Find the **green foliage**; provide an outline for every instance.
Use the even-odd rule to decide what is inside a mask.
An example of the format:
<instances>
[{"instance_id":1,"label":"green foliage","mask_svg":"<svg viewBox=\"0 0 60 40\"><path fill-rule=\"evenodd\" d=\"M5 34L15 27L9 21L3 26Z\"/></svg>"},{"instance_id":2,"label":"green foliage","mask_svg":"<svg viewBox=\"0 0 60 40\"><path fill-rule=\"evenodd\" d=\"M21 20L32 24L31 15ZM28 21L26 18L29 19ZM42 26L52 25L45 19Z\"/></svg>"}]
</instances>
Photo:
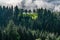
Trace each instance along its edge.
<instances>
[{"instance_id":1,"label":"green foliage","mask_svg":"<svg viewBox=\"0 0 60 40\"><path fill-rule=\"evenodd\" d=\"M50 10L44 9L40 8L42 9L38 9L35 11L34 9L33 12L30 10L25 10L27 9L23 10L25 9L20 9L16 6L13 10L13 6L10 8L3 6L3 9L0 5L0 40L60 40L60 14L57 13L59 12L51 12ZM15 9L15 10L14 11L14 9ZM57 16L57 14L58 14L58 15Z\"/></svg>"},{"instance_id":2,"label":"green foliage","mask_svg":"<svg viewBox=\"0 0 60 40\"><path fill-rule=\"evenodd\" d=\"M25 13L24 11L23 16L24 17L29 16L30 17L34 20L36 20L38 18L38 14L36 13ZM18 15L19 16L21 16L20 12Z\"/></svg>"},{"instance_id":3,"label":"green foliage","mask_svg":"<svg viewBox=\"0 0 60 40\"><path fill-rule=\"evenodd\" d=\"M4 36L0 36L0 37L4 38L1 40L60 40L60 36L57 35L59 34L49 33L51 32L41 31L37 30L27 29L24 27L20 27L16 26L18 27L14 26L13 25L12 29L9 29L9 31L6 31L6 29L2 31L1 30L0 32L2 32L2 35ZM9 33L9 34L6 33L10 32ZM6 28L7 28L7 27L6 26ZM11 28L11 27L10 26L10 28ZM4 31L5 31L5 32L4 33Z\"/></svg>"}]
</instances>

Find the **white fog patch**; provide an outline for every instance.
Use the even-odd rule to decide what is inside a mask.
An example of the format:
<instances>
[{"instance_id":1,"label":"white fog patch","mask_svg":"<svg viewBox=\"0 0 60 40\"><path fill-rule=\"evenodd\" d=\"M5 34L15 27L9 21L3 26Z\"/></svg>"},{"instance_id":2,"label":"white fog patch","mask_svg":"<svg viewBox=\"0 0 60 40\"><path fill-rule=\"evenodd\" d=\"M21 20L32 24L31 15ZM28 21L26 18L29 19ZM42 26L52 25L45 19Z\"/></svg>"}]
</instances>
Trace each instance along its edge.
<instances>
[{"instance_id":1,"label":"white fog patch","mask_svg":"<svg viewBox=\"0 0 60 40\"><path fill-rule=\"evenodd\" d=\"M15 6L19 4L18 3L22 4L21 3L22 0L0 0L0 5L3 5L6 6L4 5L11 6L9 5L13 6L11 5Z\"/></svg>"},{"instance_id":2,"label":"white fog patch","mask_svg":"<svg viewBox=\"0 0 60 40\"><path fill-rule=\"evenodd\" d=\"M30 9L39 8L42 8L40 7L48 9L55 11L60 11L60 0L0 0L0 5L3 6L3 5L6 6L12 6L13 4L14 8L17 4L20 8Z\"/></svg>"},{"instance_id":3,"label":"white fog patch","mask_svg":"<svg viewBox=\"0 0 60 40\"><path fill-rule=\"evenodd\" d=\"M60 12L60 5L56 6L55 5L54 11L56 11Z\"/></svg>"},{"instance_id":4,"label":"white fog patch","mask_svg":"<svg viewBox=\"0 0 60 40\"><path fill-rule=\"evenodd\" d=\"M41 7L45 8L50 9L48 8L53 8L55 6L53 4L40 0L37 1L37 0L34 2L36 4L38 8L43 8Z\"/></svg>"}]
</instances>

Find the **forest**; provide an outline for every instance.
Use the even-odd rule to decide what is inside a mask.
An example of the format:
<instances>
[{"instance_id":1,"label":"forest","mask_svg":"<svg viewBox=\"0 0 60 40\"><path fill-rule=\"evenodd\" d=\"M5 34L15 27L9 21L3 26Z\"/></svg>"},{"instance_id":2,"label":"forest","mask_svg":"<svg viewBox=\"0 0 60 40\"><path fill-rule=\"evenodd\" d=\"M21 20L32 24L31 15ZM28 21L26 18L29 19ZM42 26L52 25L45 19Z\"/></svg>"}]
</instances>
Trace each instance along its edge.
<instances>
[{"instance_id":1,"label":"forest","mask_svg":"<svg viewBox=\"0 0 60 40\"><path fill-rule=\"evenodd\" d=\"M17 5L14 9L12 5L12 7L7 7L3 6L2 8L0 5L0 40L60 40L60 12L52 12L51 10L40 8L42 9L35 9L37 10L33 9L33 11L25 9L18 8L18 7Z\"/></svg>"}]
</instances>

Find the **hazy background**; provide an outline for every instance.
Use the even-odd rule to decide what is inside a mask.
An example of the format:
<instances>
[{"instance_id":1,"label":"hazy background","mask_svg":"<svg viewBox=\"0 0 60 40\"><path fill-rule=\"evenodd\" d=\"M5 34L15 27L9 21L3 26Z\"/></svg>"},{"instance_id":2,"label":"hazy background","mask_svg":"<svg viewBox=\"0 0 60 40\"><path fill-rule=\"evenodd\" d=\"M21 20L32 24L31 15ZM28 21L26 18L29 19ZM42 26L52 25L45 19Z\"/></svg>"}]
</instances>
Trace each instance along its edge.
<instances>
[{"instance_id":1,"label":"hazy background","mask_svg":"<svg viewBox=\"0 0 60 40\"><path fill-rule=\"evenodd\" d=\"M41 8L45 8L55 11L60 11L60 0L0 0L0 5L3 6L4 5L5 6L9 6L9 8L12 4L14 7L17 5L21 8L30 9L40 8L43 7Z\"/></svg>"}]
</instances>

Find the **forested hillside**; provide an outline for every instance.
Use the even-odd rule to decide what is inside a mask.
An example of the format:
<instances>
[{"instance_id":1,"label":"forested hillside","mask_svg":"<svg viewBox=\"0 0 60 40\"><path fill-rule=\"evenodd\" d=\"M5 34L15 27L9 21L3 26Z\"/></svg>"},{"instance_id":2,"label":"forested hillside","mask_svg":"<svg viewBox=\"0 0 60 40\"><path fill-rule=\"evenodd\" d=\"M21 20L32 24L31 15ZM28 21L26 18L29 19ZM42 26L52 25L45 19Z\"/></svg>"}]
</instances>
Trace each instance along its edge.
<instances>
[{"instance_id":1,"label":"forested hillside","mask_svg":"<svg viewBox=\"0 0 60 40\"><path fill-rule=\"evenodd\" d=\"M0 5L0 40L60 40L60 13L58 12L52 12L49 10L41 8L42 9L35 9L37 10L34 9L33 11L25 9L21 9L16 6L14 9L12 5L12 7L7 7L3 6L2 8Z\"/></svg>"}]
</instances>

